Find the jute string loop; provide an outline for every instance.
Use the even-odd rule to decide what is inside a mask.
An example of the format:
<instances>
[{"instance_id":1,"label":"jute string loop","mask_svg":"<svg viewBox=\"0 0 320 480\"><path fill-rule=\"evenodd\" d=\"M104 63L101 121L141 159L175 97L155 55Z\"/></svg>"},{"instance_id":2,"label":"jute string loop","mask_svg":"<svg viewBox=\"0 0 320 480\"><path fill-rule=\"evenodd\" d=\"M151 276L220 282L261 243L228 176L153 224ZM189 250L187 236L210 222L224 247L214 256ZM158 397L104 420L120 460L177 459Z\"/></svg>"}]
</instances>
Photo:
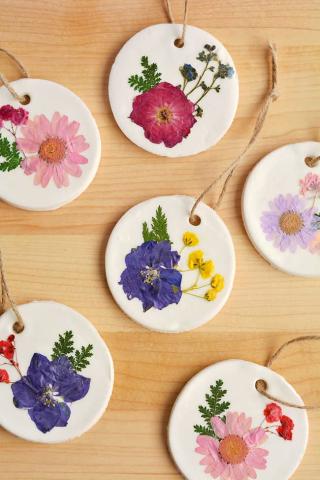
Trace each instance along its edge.
<instances>
[{"instance_id":1,"label":"jute string loop","mask_svg":"<svg viewBox=\"0 0 320 480\"><path fill-rule=\"evenodd\" d=\"M257 391L270 400L274 401L286 406L295 408L300 409L311 410L320 408L320 405L300 405L285 401L274 396L267 392L268 386L266 381L260 378L256 383L256 387ZM297 337L285 343L271 356L266 365L267 368L271 368L275 360L279 357L283 350L287 349L290 345L302 342L311 341L316 341L320 340L320 335L310 335L308 336L303 336Z\"/></svg>"},{"instance_id":2,"label":"jute string loop","mask_svg":"<svg viewBox=\"0 0 320 480\"><path fill-rule=\"evenodd\" d=\"M183 47L185 42L185 38L187 22L188 12L188 5L189 1L185 0L184 3L184 12L183 27L181 37L177 38L175 42L175 46L179 48ZM169 19L172 24L176 23L173 15L172 8L170 0L165 0L165 3Z\"/></svg>"},{"instance_id":3,"label":"jute string loop","mask_svg":"<svg viewBox=\"0 0 320 480\"><path fill-rule=\"evenodd\" d=\"M0 79L3 84L14 98L22 104L26 104L26 99L25 95L19 95L16 91L11 85L4 74L0 71ZM1 52L7 55L17 66L21 73L24 78L29 78L29 75L27 71L20 61L12 54L4 48L0 48L0 52Z\"/></svg>"},{"instance_id":4,"label":"jute string loop","mask_svg":"<svg viewBox=\"0 0 320 480\"><path fill-rule=\"evenodd\" d=\"M217 200L213 205L213 209L218 208L223 198L227 188L227 186L235 171L251 147L255 142L265 122L271 103L278 98L277 87L278 73L276 49L276 45L270 44L268 52L271 56L270 85L260 108L256 121L253 132L247 144L244 149L236 159L220 174L208 186L200 195L197 199L191 210L189 220L193 224L197 224L198 217L195 213L196 208L208 192L220 182L225 176L225 180L223 184Z\"/></svg>"},{"instance_id":5,"label":"jute string loop","mask_svg":"<svg viewBox=\"0 0 320 480\"><path fill-rule=\"evenodd\" d=\"M17 333L21 333L24 329L24 322L20 313L19 312L17 307L15 303L12 299L10 295L8 287L5 276L1 250L0 251L0 266L1 288L1 302L2 310L5 311L6 309L6 303L8 303L13 311L16 317L16 321L13 326L13 330Z\"/></svg>"}]
</instances>

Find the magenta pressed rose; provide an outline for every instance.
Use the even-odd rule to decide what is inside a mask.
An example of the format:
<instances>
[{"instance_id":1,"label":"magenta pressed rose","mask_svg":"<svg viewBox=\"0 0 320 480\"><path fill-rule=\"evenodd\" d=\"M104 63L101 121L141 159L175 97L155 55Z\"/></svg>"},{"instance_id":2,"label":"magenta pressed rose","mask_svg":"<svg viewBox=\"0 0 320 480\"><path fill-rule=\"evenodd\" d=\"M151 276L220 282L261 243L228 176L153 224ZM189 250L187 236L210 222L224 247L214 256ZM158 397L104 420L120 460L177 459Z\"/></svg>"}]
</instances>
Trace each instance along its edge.
<instances>
[{"instance_id":1,"label":"magenta pressed rose","mask_svg":"<svg viewBox=\"0 0 320 480\"><path fill-rule=\"evenodd\" d=\"M135 97L133 104L133 109L130 115L130 119L135 123L144 129L145 137L154 143L159 144L163 142L169 148L173 147L189 135L190 131L196 120L194 116L195 105L188 99L181 89L166 82L161 82L149 90Z\"/></svg>"}]
</instances>

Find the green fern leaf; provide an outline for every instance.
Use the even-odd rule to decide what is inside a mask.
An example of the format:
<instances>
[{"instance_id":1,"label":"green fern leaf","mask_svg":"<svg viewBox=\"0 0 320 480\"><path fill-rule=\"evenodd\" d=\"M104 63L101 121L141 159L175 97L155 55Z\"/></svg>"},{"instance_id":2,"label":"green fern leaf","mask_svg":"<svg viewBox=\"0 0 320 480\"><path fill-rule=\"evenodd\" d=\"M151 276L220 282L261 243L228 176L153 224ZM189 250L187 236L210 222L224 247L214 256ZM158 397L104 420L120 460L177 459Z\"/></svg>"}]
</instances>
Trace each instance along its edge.
<instances>
[{"instance_id":1,"label":"green fern leaf","mask_svg":"<svg viewBox=\"0 0 320 480\"><path fill-rule=\"evenodd\" d=\"M63 335L59 334L59 339L58 341L54 343L53 351L51 356L52 360L58 359L62 356L67 356L71 362L71 358L70 354L73 353L74 349L73 332L71 331L66 331Z\"/></svg>"},{"instance_id":2,"label":"green fern leaf","mask_svg":"<svg viewBox=\"0 0 320 480\"><path fill-rule=\"evenodd\" d=\"M170 243L170 238L168 232L167 222L167 218L160 205L159 205L156 211L156 215L152 218L151 227L150 231L148 227L147 222L143 222L142 233L144 241L154 241L158 242L165 241L169 241Z\"/></svg>"},{"instance_id":3,"label":"green fern leaf","mask_svg":"<svg viewBox=\"0 0 320 480\"><path fill-rule=\"evenodd\" d=\"M211 422L212 417L216 416L220 416L221 420L225 422L225 416L220 415L230 408L230 402L222 401L223 397L227 394L227 390L223 389L223 380L217 380L215 386L211 385L210 388L210 394L205 395L207 406L200 405L198 409L202 417L205 422L206 426L195 425L193 430L201 435L209 435L213 437L216 437L215 433L212 427Z\"/></svg>"},{"instance_id":4,"label":"green fern leaf","mask_svg":"<svg viewBox=\"0 0 320 480\"><path fill-rule=\"evenodd\" d=\"M17 148L16 142L10 143L8 139L0 134L0 166L0 171L11 171L15 169L20 166L21 162L24 159L20 155L20 153ZM1 161L2 157L5 161Z\"/></svg>"},{"instance_id":5,"label":"green fern leaf","mask_svg":"<svg viewBox=\"0 0 320 480\"><path fill-rule=\"evenodd\" d=\"M142 76L135 74L131 75L128 80L129 85L137 91L141 92L145 92L147 91L156 85L161 81L161 74L158 70L158 66L154 63L150 64L147 56L142 56L141 61L141 65L143 68L142 72Z\"/></svg>"},{"instance_id":6,"label":"green fern leaf","mask_svg":"<svg viewBox=\"0 0 320 480\"><path fill-rule=\"evenodd\" d=\"M79 372L89 365L91 363L88 359L92 357L93 355L93 346L94 345L90 344L86 347L82 346L80 350L76 350L73 358L71 361L72 364L74 369L75 370Z\"/></svg>"}]
</instances>

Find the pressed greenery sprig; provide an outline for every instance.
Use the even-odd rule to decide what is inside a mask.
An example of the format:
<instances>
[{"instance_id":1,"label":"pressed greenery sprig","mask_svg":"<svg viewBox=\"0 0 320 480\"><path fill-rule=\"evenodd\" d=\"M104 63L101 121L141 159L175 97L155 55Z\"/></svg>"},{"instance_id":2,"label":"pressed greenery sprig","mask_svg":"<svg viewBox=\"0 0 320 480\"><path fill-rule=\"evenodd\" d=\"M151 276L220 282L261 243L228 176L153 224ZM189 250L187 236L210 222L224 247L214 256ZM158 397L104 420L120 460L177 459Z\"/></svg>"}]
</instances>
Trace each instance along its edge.
<instances>
[{"instance_id":1,"label":"pressed greenery sprig","mask_svg":"<svg viewBox=\"0 0 320 480\"><path fill-rule=\"evenodd\" d=\"M143 68L142 75L135 74L130 76L128 80L129 85L134 88L134 90L141 92L145 92L153 87L158 84L161 80L161 74L158 70L156 63L149 64L149 60L147 56L142 56L141 61L141 65Z\"/></svg>"},{"instance_id":2,"label":"pressed greenery sprig","mask_svg":"<svg viewBox=\"0 0 320 480\"><path fill-rule=\"evenodd\" d=\"M205 395L207 406L200 405L198 409L201 415L205 422L205 426L201 425L195 425L194 428L195 433L202 435L206 435L216 437L215 433L212 427L211 422L212 417L216 416L220 416L221 420L225 422L225 416L221 416L225 411L229 409L231 403L222 400L226 394L228 390L223 389L223 381L221 380L217 380L215 386L211 385L210 388L210 394Z\"/></svg>"},{"instance_id":3,"label":"pressed greenery sprig","mask_svg":"<svg viewBox=\"0 0 320 480\"><path fill-rule=\"evenodd\" d=\"M66 356L71 363L74 370L79 372L90 364L89 358L93 357L93 345L89 343L86 347L81 345L80 350L75 350L73 337L73 333L71 330L66 332L63 334L59 334L59 339L54 343L53 351L51 356L52 360L58 359L62 356Z\"/></svg>"},{"instance_id":4,"label":"pressed greenery sprig","mask_svg":"<svg viewBox=\"0 0 320 480\"><path fill-rule=\"evenodd\" d=\"M20 164L23 159L20 154L17 148L16 142L10 143L9 140L0 134L0 167L0 171L10 171L16 169ZM4 159L2 162L1 160Z\"/></svg>"},{"instance_id":5,"label":"pressed greenery sprig","mask_svg":"<svg viewBox=\"0 0 320 480\"><path fill-rule=\"evenodd\" d=\"M143 237L144 241L154 241L158 242L163 241L169 241L170 243L170 238L168 233L167 224L167 219L165 214L163 211L161 206L159 205L156 211L156 216L152 218L151 228L150 231L146 221L143 224Z\"/></svg>"}]
</instances>

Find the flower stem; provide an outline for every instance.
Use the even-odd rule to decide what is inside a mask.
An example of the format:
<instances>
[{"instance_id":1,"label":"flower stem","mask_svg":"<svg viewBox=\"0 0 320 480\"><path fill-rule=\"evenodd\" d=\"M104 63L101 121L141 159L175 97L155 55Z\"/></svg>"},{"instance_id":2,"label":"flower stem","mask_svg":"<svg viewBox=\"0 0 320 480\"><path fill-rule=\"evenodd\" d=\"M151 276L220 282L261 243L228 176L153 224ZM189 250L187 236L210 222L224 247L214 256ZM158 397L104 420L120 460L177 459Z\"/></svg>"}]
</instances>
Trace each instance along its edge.
<instances>
[{"instance_id":1,"label":"flower stem","mask_svg":"<svg viewBox=\"0 0 320 480\"><path fill-rule=\"evenodd\" d=\"M209 91L213 89L213 86L217 79L219 78L218 73L216 73L213 78L212 83L210 85L199 98L195 103L195 105L198 105L201 100L206 96Z\"/></svg>"},{"instance_id":2,"label":"flower stem","mask_svg":"<svg viewBox=\"0 0 320 480\"><path fill-rule=\"evenodd\" d=\"M185 291L183 291L181 292L191 296L199 298L203 298L203 296L198 295L190 293L191 292Z\"/></svg>"},{"instance_id":3,"label":"flower stem","mask_svg":"<svg viewBox=\"0 0 320 480\"><path fill-rule=\"evenodd\" d=\"M194 286L194 285L186 289L182 290L183 293L187 293L189 291L194 290L198 290L211 285L210 284L209 282L208 284L204 284L199 286Z\"/></svg>"},{"instance_id":4,"label":"flower stem","mask_svg":"<svg viewBox=\"0 0 320 480\"><path fill-rule=\"evenodd\" d=\"M189 96L199 85L204 75L208 68L209 60L208 60L201 74L198 79L198 80L192 89L187 93L186 92L186 96Z\"/></svg>"}]
</instances>

